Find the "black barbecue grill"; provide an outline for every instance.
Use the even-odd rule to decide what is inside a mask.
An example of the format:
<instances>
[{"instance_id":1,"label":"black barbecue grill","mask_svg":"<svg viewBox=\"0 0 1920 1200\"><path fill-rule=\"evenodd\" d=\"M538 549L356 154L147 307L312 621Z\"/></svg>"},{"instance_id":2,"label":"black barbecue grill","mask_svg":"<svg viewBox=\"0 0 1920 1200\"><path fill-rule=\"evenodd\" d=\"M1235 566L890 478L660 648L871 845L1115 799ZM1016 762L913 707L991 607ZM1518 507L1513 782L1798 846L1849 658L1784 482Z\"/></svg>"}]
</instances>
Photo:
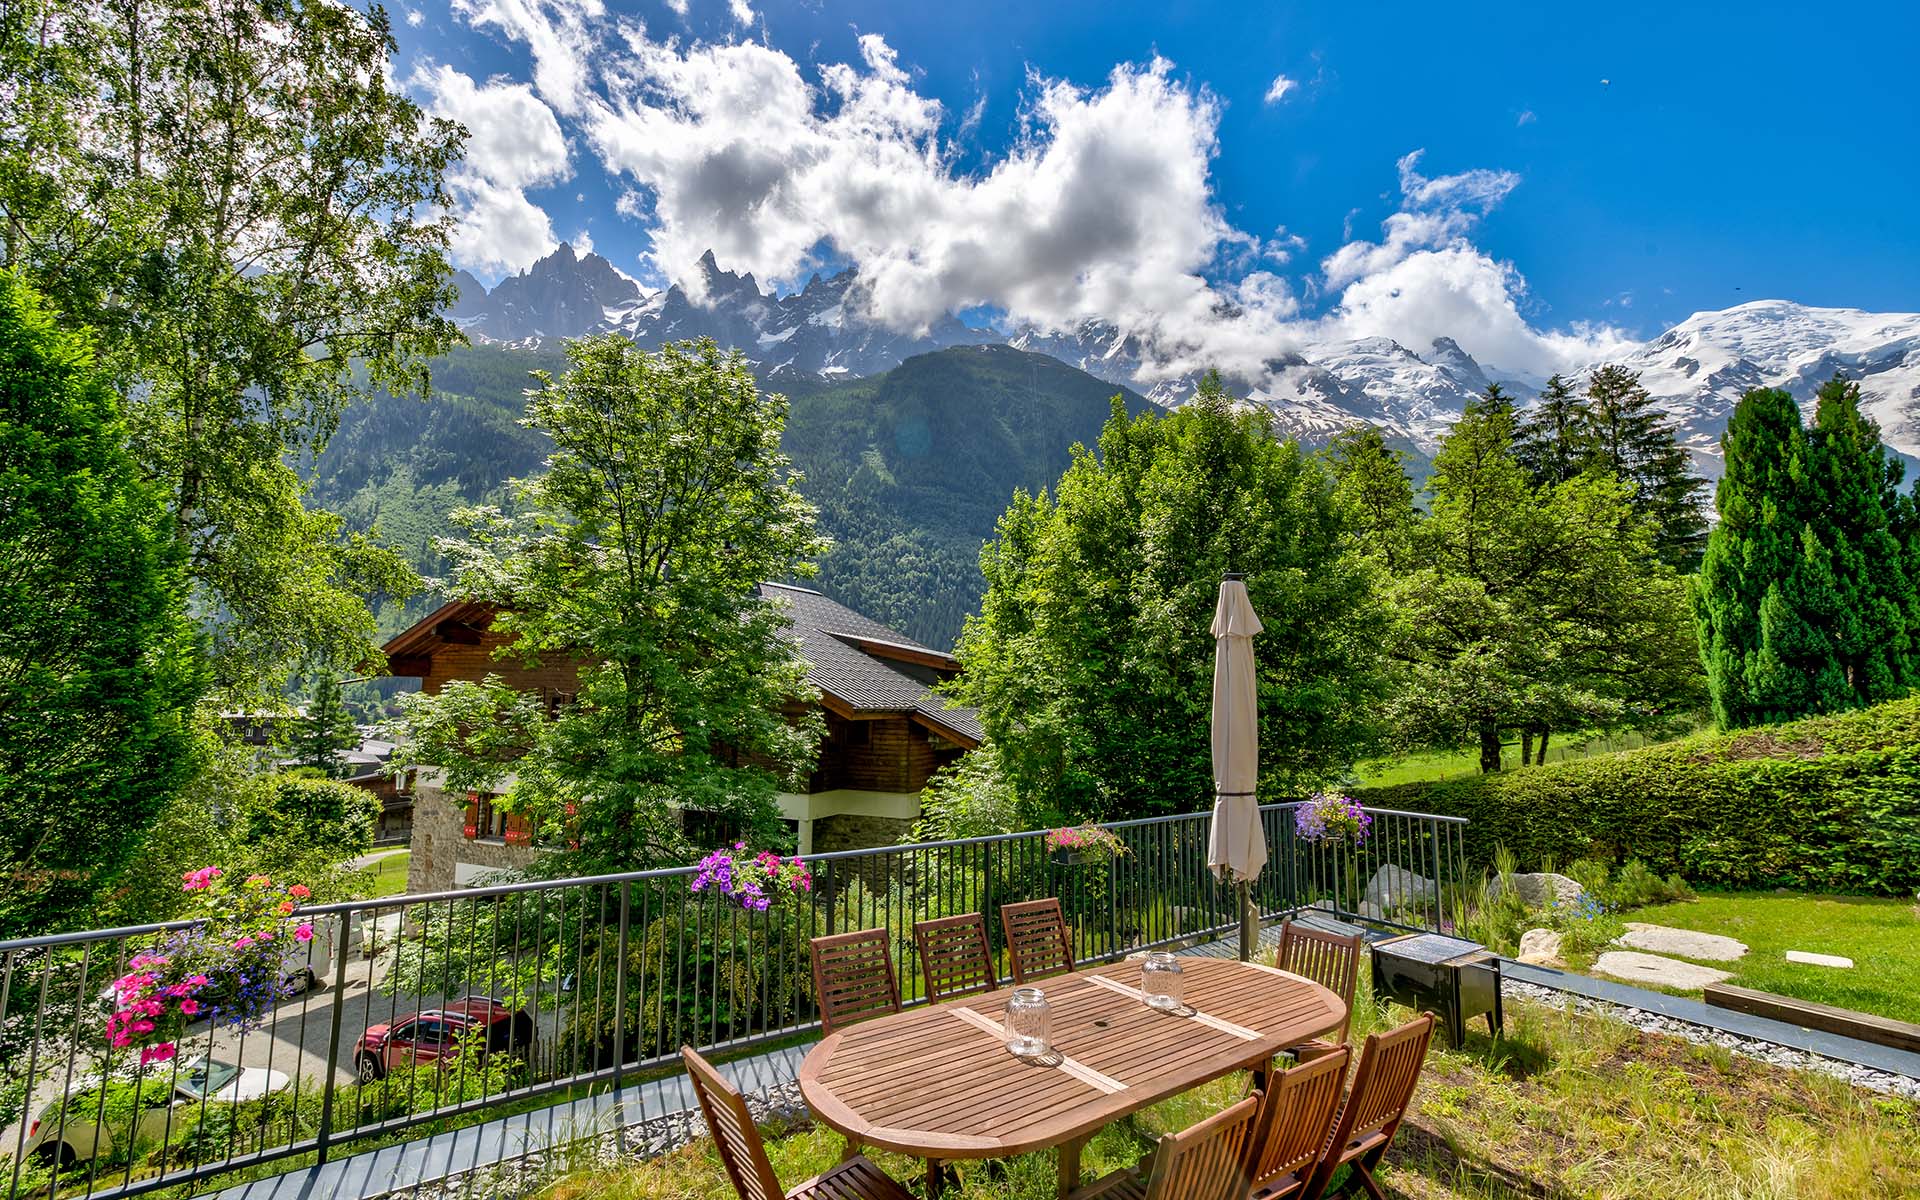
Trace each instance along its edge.
<instances>
[{"instance_id":1,"label":"black barbecue grill","mask_svg":"<svg viewBox=\"0 0 1920 1200\"><path fill-rule=\"evenodd\" d=\"M1378 941L1372 945L1372 985L1376 999L1391 1000L1412 1008L1437 1013L1454 1047L1464 1039L1466 1021L1484 1014L1491 1034L1498 1036L1502 1023L1500 958L1475 942L1433 934L1412 934Z\"/></svg>"}]
</instances>

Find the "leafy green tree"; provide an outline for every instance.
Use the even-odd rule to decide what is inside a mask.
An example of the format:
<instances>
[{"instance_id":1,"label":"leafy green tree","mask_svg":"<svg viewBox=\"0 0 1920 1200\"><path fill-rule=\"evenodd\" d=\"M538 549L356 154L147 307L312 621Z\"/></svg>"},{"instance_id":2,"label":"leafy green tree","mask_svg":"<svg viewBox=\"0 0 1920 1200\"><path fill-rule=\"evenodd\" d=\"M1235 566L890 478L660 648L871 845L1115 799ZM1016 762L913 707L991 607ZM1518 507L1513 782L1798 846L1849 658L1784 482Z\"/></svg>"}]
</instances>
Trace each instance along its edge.
<instances>
[{"instance_id":1,"label":"leafy green tree","mask_svg":"<svg viewBox=\"0 0 1920 1200\"><path fill-rule=\"evenodd\" d=\"M1395 622L1390 651L1405 673L1392 706L1396 722L1410 740L1478 746L1483 771L1499 771L1503 730L1518 729L1539 737L1541 759L1553 729L1644 726L1663 722L1695 703L1697 673L1682 581L1654 556L1652 527L1633 513L1625 484L1598 471L1588 470L1562 483L1534 488L1512 453L1514 414L1498 402L1473 404L1440 446L1430 480L1432 513L1413 528L1411 566L1387 577Z\"/></svg>"},{"instance_id":2,"label":"leafy green tree","mask_svg":"<svg viewBox=\"0 0 1920 1200\"><path fill-rule=\"evenodd\" d=\"M0 252L67 313L98 330L103 364L118 387L133 447L146 477L163 490L210 638L219 689L271 696L303 657L355 664L371 656L374 627L365 600L413 586L410 572L366 538L345 536L336 517L306 509L293 461L324 442L346 403L376 385L414 391L425 384L424 360L459 338L437 309L452 299L445 254L453 221L442 175L463 144L459 125L426 117L395 83L388 16L321 0L229 4L209 0L19 0L0 13Z\"/></svg>"},{"instance_id":3,"label":"leafy green tree","mask_svg":"<svg viewBox=\"0 0 1920 1200\"><path fill-rule=\"evenodd\" d=\"M1410 542L1417 517L1413 483L1407 472L1404 454L1388 446L1379 428L1366 426L1341 432L1330 442L1326 454L1336 482L1335 498L1344 511L1349 535L1357 544L1377 556L1385 569L1394 570L1406 564L1411 552Z\"/></svg>"},{"instance_id":4,"label":"leafy green tree","mask_svg":"<svg viewBox=\"0 0 1920 1200\"><path fill-rule=\"evenodd\" d=\"M1526 411L1515 434L1513 452L1515 458L1535 485L1565 482L1579 474L1587 466L1584 405L1566 378L1557 373L1549 378L1535 404Z\"/></svg>"},{"instance_id":5,"label":"leafy green tree","mask_svg":"<svg viewBox=\"0 0 1920 1200\"><path fill-rule=\"evenodd\" d=\"M1632 486L1631 502L1635 510L1654 522L1656 548L1662 559L1680 570L1691 570L1697 563L1706 541L1707 523L1701 502L1706 483L1693 471L1688 453L1677 441L1675 429L1633 372L1617 366L1605 366L1594 373L1587 390L1582 422L1588 461Z\"/></svg>"},{"instance_id":6,"label":"leafy green tree","mask_svg":"<svg viewBox=\"0 0 1920 1200\"><path fill-rule=\"evenodd\" d=\"M979 708L1003 775L1030 819L1131 817L1195 809L1211 797L1209 723L1214 647L1209 628L1223 571L1241 570L1266 631L1254 642L1260 671L1262 785L1274 794L1337 777L1371 744L1382 687L1377 658L1384 617L1369 591L1367 569L1347 550L1331 477L1318 460L1273 437L1263 414L1234 408L1215 377L1206 380L1192 403L1168 415L1128 416L1119 398L1095 452L1078 447L1053 496L1017 493L981 559L988 586L980 615L969 620L957 653L967 668L953 688L958 698Z\"/></svg>"},{"instance_id":7,"label":"leafy green tree","mask_svg":"<svg viewBox=\"0 0 1920 1200\"><path fill-rule=\"evenodd\" d=\"M570 703L518 693L492 680L407 699L408 760L446 768L451 788L488 786L513 773L509 802L549 836L579 843L567 866L642 867L685 860L675 808L727 813L765 829L778 784L811 763L818 723L783 716L789 701L806 695L805 670L779 611L757 592L759 582L802 574L824 546L780 447L786 398L758 392L746 360L702 340L644 353L619 335L570 342L568 371L558 379L537 371L525 419L555 443L546 473L516 484L525 518L482 509L466 513L470 537L444 548L456 563L459 594L502 605L497 627L514 638L505 652L530 661L561 657L581 663L580 692Z\"/></svg>"},{"instance_id":8,"label":"leafy green tree","mask_svg":"<svg viewBox=\"0 0 1920 1200\"><path fill-rule=\"evenodd\" d=\"M204 686L196 632L187 618L180 558L161 499L142 480L129 454L111 390L97 372L87 338L59 329L53 314L14 271L0 271L0 823L9 885L0 899L0 936L47 932L79 922L138 852L152 817L195 768L199 748L190 717Z\"/></svg>"},{"instance_id":9,"label":"leafy green tree","mask_svg":"<svg viewBox=\"0 0 1920 1200\"><path fill-rule=\"evenodd\" d=\"M250 778L238 789L235 799L242 852L254 866L271 871L274 875L313 886L315 875L371 850L380 815L378 799L367 790L342 781L275 774Z\"/></svg>"},{"instance_id":10,"label":"leafy green tree","mask_svg":"<svg viewBox=\"0 0 1920 1200\"><path fill-rule=\"evenodd\" d=\"M345 703L340 683L333 671L323 667L315 672L313 689L304 714L295 720L289 750L298 763L330 775L339 775L343 764L342 753L359 748L361 740L358 729Z\"/></svg>"}]
</instances>

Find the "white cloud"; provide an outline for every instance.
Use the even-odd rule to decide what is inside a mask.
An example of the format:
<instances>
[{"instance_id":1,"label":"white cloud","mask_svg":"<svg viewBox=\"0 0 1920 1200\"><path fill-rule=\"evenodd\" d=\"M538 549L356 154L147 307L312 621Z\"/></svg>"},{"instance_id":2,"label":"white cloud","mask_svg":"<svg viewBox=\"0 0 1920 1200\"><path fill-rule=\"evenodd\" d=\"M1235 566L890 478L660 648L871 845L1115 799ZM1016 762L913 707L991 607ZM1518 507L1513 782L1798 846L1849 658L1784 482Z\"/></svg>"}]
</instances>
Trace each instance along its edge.
<instances>
[{"instance_id":1,"label":"white cloud","mask_svg":"<svg viewBox=\"0 0 1920 1200\"><path fill-rule=\"evenodd\" d=\"M406 11L405 22L410 27L417 28L423 25L425 20L423 11L416 9L411 9Z\"/></svg>"},{"instance_id":2,"label":"white cloud","mask_svg":"<svg viewBox=\"0 0 1920 1200\"><path fill-rule=\"evenodd\" d=\"M1299 82L1283 74L1276 76L1266 93L1264 99L1267 104L1277 104L1281 102L1292 92L1300 86Z\"/></svg>"},{"instance_id":3,"label":"white cloud","mask_svg":"<svg viewBox=\"0 0 1920 1200\"><path fill-rule=\"evenodd\" d=\"M799 283L826 258L856 264L869 313L899 328L919 328L951 311L983 305L1004 311L1009 322L1065 330L1090 317L1111 320L1147 350L1146 379L1212 366L1255 379L1269 360L1312 339L1387 334L1418 348L1445 333L1486 362L1519 371L1562 368L1618 341L1612 330L1539 331L1526 319L1524 279L1468 241L1473 226L1520 183L1517 174L1495 169L1425 177L1417 151L1399 162L1400 205L1376 241L1350 240L1322 260L1319 275L1291 280L1277 272L1303 244L1283 231L1266 240L1233 225L1215 198L1211 174L1222 102L1161 59L1117 66L1094 87L1031 74L1011 146L995 160L976 165L955 147L979 119L921 93L881 35L858 38L859 61L808 67L768 44L656 37L633 19L608 16L599 0L453 0L468 20L529 47L538 95L576 131L614 178L617 211L647 232L646 273L700 287L699 256L711 249L722 266L776 284ZM1320 316L1302 313L1302 295L1334 301ZM730 0L743 24L753 17L743 0Z\"/></svg>"},{"instance_id":4,"label":"white cloud","mask_svg":"<svg viewBox=\"0 0 1920 1200\"><path fill-rule=\"evenodd\" d=\"M687 16L689 9L689 0L665 0L667 8L678 16L683 18Z\"/></svg>"},{"instance_id":5,"label":"white cloud","mask_svg":"<svg viewBox=\"0 0 1920 1200\"><path fill-rule=\"evenodd\" d=\"M1522 127L1536 123L1537 119L1536 113L1532 110L1528 109L1519 113L1516 120L1516 127Z\"/></svg>"},{"instance_id":6,"label":"white cloud","mask_svg":"<svg viewBox=\"0 0 1920 1200\"><path fill-rule=\"evenodd\" d=\"M572 176L566 139L553 113L528 85L494 80L482 85L453 67L421 64L409 82L428 95L428 106L434 114L460 122L470 131L464 159L447 176L461 214L452 249L457 264L483 272L515 271L526 267L557 245L548 215L526 196L526 189L559 182Z\"/></svg>"},{"instance_id":7,"label":"white cloud","mask_svg":"<svg viewBox=\"0 0 1920 1200\"><path fill-rule=\"evenodd\" d=\"M736 24L743 26L751 26L756 18L748 0L729 0L729 11Z\"/></svg>"}]
</instances>

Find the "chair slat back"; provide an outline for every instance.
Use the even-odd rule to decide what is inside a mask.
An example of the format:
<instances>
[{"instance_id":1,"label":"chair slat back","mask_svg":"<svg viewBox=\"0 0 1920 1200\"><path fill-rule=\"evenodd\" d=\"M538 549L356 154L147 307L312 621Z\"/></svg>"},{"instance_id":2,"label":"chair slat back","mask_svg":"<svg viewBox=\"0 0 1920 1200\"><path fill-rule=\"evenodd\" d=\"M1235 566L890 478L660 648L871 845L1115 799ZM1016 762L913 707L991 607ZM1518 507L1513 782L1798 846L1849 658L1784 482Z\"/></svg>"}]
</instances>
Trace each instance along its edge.
<instances>
[{"instance_id":1,"label":"chair slat back","mask_svg":"<svg viewBox=\"0 0 1920 1200\"><path fill-rule=\"evenodd\" d=\"M915 923L914 929L928 1001L936 1003L953 997L994 990L999 984L988 942L986 922L981 914L971 913Z\"/></svg>"},{"instance_id":2,"label":"chair slat back","mask_svg":"<svg viewBox=\"0 0 1920 1200\"><path fill-rule=\"evenodd\" d=\"M728 1175L740 1200L784 1200L784 1193L768 1159L762 1139L740 1092L729 1084L703 1057L690 1047L683 1047L682 1057L707 1124Z\"/></svg>"},{"instance_id":3,"label":"chair slat back","mask_svg":"<svg viewBox=\"0 0 1920 1200\"><path fill-rule=\"evenodd\" d=\"M1340 936L1288 921L1283 923L1275 966L1312 980L1331 990L1343 1000L1348 1014L1331 1040L1343 1043L1347 1036L1356 986L1358 966L1364 942L1362 935Z\"/></svg>"},{"instance_id":4,"label":"chair slat back","mask_svg":"<svg viewBox=\"0 0 1920 1200\"><path fill-rule=\"evenodd\" d=\"M1435 1023L1433 1014L1423 1013L1410 1023L1386 1034L1370 1034L1364 1043L1352 1085L1328 1143L1327 1156L1340 1156L1379 1133L1383 1141L1390 1140L1406 1111L1418 1082Z\"/></svg>"},{"instance_id":5,"label":"chair slat back","mask_svg":"<svg viewBox=\"0 0 1920 1200\"><path fill-rule=\"evenodd\" d=\"M1007 944L1013 981L1018 984L1072 971L1075 966L1069 936L1059 900L1052 897L1034 901L1002 905L1000 911Z\"/></svg>"},{"instance_id":6,"label":"chair slat back","mask_svg":"<svg viewBox=\"0 0 1920 1200\"><path fill-rule=\"evenodd\" d=\"M884 929L871 929L811 939L814 984L824 1031L829 1034L846 1025L869 1018L900 1011L899 991L891 956L888 932Z\"/></svg>"},{"instance_id":7,"label":"chair slat back","mask_svg":"<svg viewBox=\"0 0 1920 1200\"><path fill-rule=\"evenodd\" d=\"M1249 1139L1248 1170L1253 1187L1272 1189L1265 1194L1276 1199L1304 1186L1310 1169L1327 1143L1350 1060L1349 1047L1343 1046L1271 1077L1263 1106Z\"/></svg>"},{"instance_id":8,"label":"chair slat back","mask_svg":"<svg viewBox=\"0 0 1920 1200\"><path fill-rule=\"evenodd\" d=\"M1159 1139L1147 1185L1147 1200L1245 1200L1249 1185L1246 1169L1246 1144L1262 1101L1257 1091L1236 1104L1180 1132Z\"/></svg>"}]
</instances>

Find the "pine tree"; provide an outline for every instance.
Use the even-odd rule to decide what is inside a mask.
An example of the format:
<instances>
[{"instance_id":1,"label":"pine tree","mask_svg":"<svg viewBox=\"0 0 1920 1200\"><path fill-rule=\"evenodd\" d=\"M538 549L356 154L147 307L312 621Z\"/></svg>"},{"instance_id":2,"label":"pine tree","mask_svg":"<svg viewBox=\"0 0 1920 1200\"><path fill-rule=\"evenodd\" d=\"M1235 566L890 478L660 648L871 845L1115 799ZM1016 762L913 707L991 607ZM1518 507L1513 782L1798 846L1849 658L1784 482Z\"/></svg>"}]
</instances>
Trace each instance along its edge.
<instances>
[{"instance_id":1,"label":"pine tree","mask_svg":"<svg viewBox=\"0 0 1920 1200\"><path fill-rule=\"evenodd\" d=\"M1695 619L1716 720L1723 729L1783 721L1824 710L1837 697L1839 672L1829 639L1821 629L1834 605L1827 563L1808 521L1811 507L1804 482L1810 469L1808 443L1796 401L1782 389L1753 389L1740 401L1722 441L1726 469L1715 494L1720 520L1709 537L1694 595Z\"/></svg>"},{"instance_id":2,"label":"pine tree","mask_svg":"<svg viewBox=\"0 0 1920 1200\"><path fill-rule=\"evenodd\" d=\"M333 671L323 667L316 671L313 690L304 715L296 724L290 748L294 758L302 765L320 770L331 776L339 773L343 765L342 752L357 748L360 743L359 732L344 702L341 686Z\"/></svg>"},{"instance_id":3,"label":"pine tree","mask_svg":"<svg viewBox=\"0 0 1920 1200\"><path fill-rule=\"evenodd\" d=\"M1920 681L1920 658L1914 641L1920 630L1910 623L1916 609L1915 582L1908 570L1900 540L1902 464L1883 445L1877 425L1861 413L1859 385L1837 376L1819 389L1814 425L1809 431L1809 485L1818 535L1828 557L1833 593L1833 644L1849 704L1868 705L1903 696Z\"/></svg>"},{"instance_id":4,"label":"pine tree","mask_svg":"<svg viewBox=\"0 0 1920 1200\"><path fill-rule=\"evenodd\" d=\"M1405 564L1409 550L1408 543L1417 514L1412 480L1405 471L1405 454L1388 446L1379 428L1367 426L1345 431L1333 439L1325 452L1335 480L1335 496L1346 517L1348 536L1358 548L1392 571Z\"/></svg>"},{"instance_id":5,"label":"pine tree","mask_svg":"<svg viewBox=\"0 0 1920 1200\"><path fill-rule=\"evenodd\" d=\"M1549 378L1537 401L1523 416L1514 441L1513 455L1536 485L1559 483L1572 479L1584 469L1587 457L1584 424L1584 405L1566 378L1556 373Z\"/></svg>"},{"instance_id":6,"label":"pine tree","mask_svg":"<svg viewBox=\"0 0 1920 1200\"><path fill-rule=\"evenodd\" d=\"M1584 441L1588 464L1603 468L1634 487L1632 507L1655 523L1655 549L1663 560L1683 570L1690 570L1697 562L1707 536L1707 522L1700 503L1706 482L1693 472L1688 452L1679 445L1674 427L1659 410L1635 373L1615 365L1596 370L1587 389L1587 402L1583 407Z\"/></svg>"}]
</instances>

